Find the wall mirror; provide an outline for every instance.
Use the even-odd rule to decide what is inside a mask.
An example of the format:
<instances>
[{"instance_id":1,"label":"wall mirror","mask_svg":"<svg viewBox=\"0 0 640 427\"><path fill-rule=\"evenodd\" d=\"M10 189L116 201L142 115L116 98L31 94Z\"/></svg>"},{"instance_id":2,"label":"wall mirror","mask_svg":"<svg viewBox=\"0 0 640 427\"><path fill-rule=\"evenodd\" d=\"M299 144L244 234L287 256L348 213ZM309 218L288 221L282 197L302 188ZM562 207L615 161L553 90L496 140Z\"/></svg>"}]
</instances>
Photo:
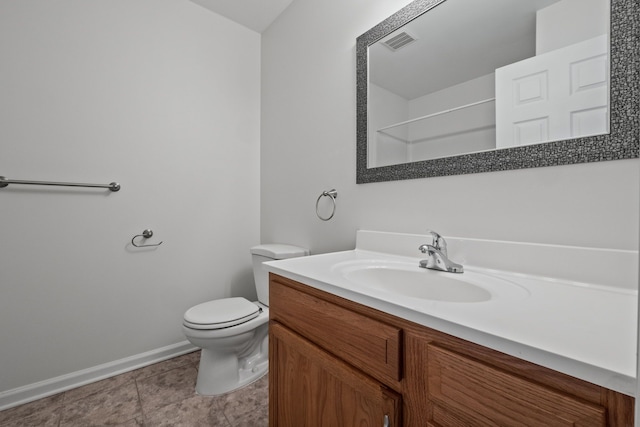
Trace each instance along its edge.
<instances>
[{"instance_id":1,"label":"wall mirror","mask_svg":"<svg viewBox=\"0 0 640 427\"><path fill-rule=\"evenodd\" d=\"M357 38L357 182L362 183L621 159L638 157L638 5L632 0L416 0Z\"/></svg>"}]
</instances>

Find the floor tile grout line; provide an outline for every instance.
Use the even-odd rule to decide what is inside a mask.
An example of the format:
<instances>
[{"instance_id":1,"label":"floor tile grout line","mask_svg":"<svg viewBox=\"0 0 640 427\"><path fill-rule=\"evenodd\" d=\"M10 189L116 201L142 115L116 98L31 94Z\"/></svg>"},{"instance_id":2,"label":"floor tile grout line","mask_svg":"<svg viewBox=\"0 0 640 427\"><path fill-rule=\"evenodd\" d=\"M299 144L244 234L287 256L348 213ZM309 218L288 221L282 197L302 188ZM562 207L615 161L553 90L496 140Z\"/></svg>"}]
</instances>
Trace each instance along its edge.
<instances>
[{"instance_id":1,"label":"floor tile grout line","mask_svg":"<svg viewBox=\"0 0 640 427\"><path fill-rule=\"evenodd\" d=\"M59 408L59 414L58 419L56 425L56 427L60 427L61 426L64 413L65 404L65 400L66 394L63 394L62 399L62 401Z\"/></svg>"},{"instance_id":2,"label":"floor tile grout line","mask_svg":"<svg viewBox=\"0 0 640 427\"><path fill-rule=\"evenodd\" d=\"M146 422L146 414L144 408L142 404L142 400L139 389L138 384L138 379L134 377L134 382L136 389L136 393L138 401L138 403L140 407L140 410L143 426Z\"/></svg>"},{"instance_id":3,"label":"floor tile grout line","mask_svg":"<svg viewBox=\"0 0 640 427\"><path fill-rule=\"evenodd\" d=\"M56 426L61 427L64 414L65 410L67 395L66 391L61 393L62 394L60 406L60 412Z\"/></svg>"}]
</instances>

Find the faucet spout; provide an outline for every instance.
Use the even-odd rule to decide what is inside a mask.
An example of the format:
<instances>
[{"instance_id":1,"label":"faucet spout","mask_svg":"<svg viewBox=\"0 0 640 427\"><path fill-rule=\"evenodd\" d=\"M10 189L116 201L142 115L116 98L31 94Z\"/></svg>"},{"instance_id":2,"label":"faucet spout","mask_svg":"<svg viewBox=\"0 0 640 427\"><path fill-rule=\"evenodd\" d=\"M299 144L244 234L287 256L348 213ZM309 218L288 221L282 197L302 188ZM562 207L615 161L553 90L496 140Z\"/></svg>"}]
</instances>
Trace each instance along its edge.
<instances>
[{"instance_id":1,"label":"faucet spout","mask_svg":"<svg viewBox=\"0 0 640 427\"><path fill-rule=\"evenodd\" d=\"M450 260L447 255L446 243L443 237L432 231L430 232L433 237L433 244L422 244L418 249L423 253L427 254L427 258L419 262L419 267L455 273L463 273L463 266Z\"/></svg>"}]
</instances>

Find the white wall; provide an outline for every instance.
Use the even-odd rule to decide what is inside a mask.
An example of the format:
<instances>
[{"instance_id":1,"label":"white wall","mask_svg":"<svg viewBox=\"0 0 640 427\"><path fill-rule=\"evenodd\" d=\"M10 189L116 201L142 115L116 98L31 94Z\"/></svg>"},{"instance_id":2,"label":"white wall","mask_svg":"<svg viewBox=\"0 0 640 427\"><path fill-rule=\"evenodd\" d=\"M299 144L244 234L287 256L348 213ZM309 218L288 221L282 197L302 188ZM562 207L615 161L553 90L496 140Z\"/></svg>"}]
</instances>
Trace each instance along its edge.
<instances>
[{"instance_id":1,"label":"white wall","mask_svg":"<svg viewBox=\"0 0 640 427\"><path fill-rule=\"evenodd\" d=\"M355 38L409 2L405 0L326 0L296 0L262 36L262 104L261 241L282 241L307 246L315 253L354 248L357 228L401 232L423 232L430 227L448 236L456 236L625 249L638 249L639 164L637 160L618 161L359 185L355 184L356 151L355 146ZM337 210L332 221L322 222L315 216L315 200L321 192L335 187L338 191Z\"/></svg>"},{"instance_id":2,"label":"white wall","mask_svg":"<svg viewBox=\"0 0 640 427\"><path fill-rule=\"evenodd\" d=\"M369 111L368 120L368 136L371 148L368 152L368 165L375 167L404 163L408 160L408 126L400 126L378 133L378 129L408 120L409 116L409 101L394 93L372 83L369 87L368 106Z\"/></svg>"},{"instance_id":3,"label":"white wall","mask_svg":"<svg viewBox=\"0 0 640 427\"><path fill-rule=\"evenodd\" d=\"M563 0L538 11L536 18L536 56L545 53L605 34L609 34L610 0Z\"/></svg>"},{"instance_id":4,"label":"white wall","mask_svg":"<svg viewBox=\"0 0 640 427\"><path fill-rule=\"evenodd\" d=\"M463 153L469 153L496 148L495 114L495 102L490 102L465 108L439 116L420 120L378 132L377 129L465 105L495 97L495 75L492 73L439 91L409 100L374 84L369 84L368 107L368 132L369 138L368 163L369 167L376 167L443 157Z\"/></svg>"},{"instance_id":5,"label":"white wall","mask_svg":"<svg viewBox=\"0 0 640 427\"><path fill-rule=\"evenodd\" d=\"M0 398L3 392L185 341L181 328L182 315L188 307L209 299L233 295L254 296L249 247L259 242L259 161L260 35L185 0L4 0L0 8L0 175L20 179L107 183L118 180L123 188L119 191L8 186L0 194ZM153 250L131 248L130 239L147 227L156 232L150 242L165 241Z\"/></svg>"},{"instance_id":6,"label":"white wall","mask_svg":"<svg viewBox=\"0 0 640 427\"><path fill-rule=\"evenodd\" d=\"M414 122L409 125L409 138L412 142L410 151L412 160L417 161L492 149L496 147L495 110L495 102L491 101L471 107L468 107L439 116ZM409 116L413 118L420 117L454 108L489 99L495 98L495 74L491 73L411 100L409 104Z\"/></svg>"}]
</instances>

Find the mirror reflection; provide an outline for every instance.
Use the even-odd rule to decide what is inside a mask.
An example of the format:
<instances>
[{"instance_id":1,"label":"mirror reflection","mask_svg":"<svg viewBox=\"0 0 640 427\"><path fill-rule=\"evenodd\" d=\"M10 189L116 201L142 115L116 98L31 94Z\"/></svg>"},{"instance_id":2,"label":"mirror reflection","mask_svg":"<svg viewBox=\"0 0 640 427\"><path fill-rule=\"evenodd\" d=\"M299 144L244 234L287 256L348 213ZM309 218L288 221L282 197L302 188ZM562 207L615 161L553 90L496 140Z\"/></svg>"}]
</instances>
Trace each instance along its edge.
<instances>
[{"instance_id":1,"label":"mirror reflection","mask_svg":"<svg viewBox=\"0 0 640 427\"><path fill-rule=\"evenodd\" d=\"M609 0L447 0L370 46L368 52L369 74L367 107L368 123L367 167L371 168L550 141L609 133Z\"/></svg>"}]
</instances>

